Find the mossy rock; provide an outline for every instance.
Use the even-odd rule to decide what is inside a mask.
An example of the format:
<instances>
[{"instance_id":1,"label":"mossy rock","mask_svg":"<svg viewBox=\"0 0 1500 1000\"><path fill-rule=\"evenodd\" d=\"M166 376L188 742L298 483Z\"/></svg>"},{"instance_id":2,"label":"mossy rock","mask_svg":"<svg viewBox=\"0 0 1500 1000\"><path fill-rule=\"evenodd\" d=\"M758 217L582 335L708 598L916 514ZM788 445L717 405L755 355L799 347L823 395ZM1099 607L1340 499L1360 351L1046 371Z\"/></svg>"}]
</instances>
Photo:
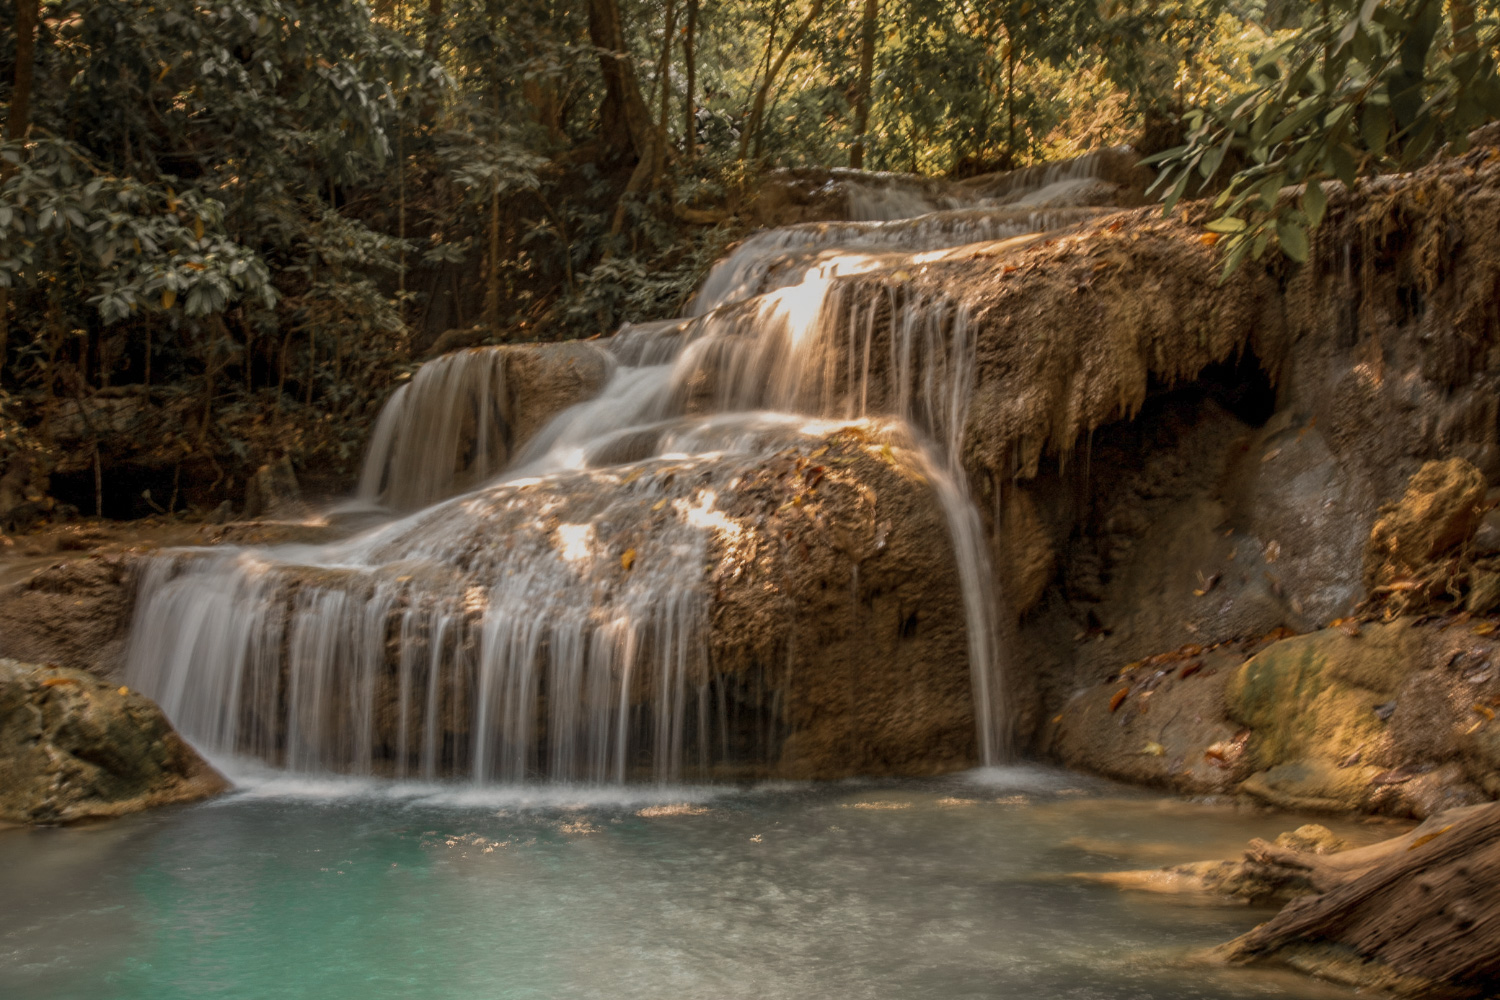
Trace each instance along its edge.
<instances>
[{"instance_id":1,"label":"mossy rock","mask_svg":"<svg viewBox=\"0 0 1500 1000\"><path fill-rule=\"evenodd\" d=\"M83 671L0 659L0 823L58 823L120 815L158 805L202 799L227 789L227 782L179 737L158 707L139 693L103 681Z\"/></svg>"},{"instance_id":2,"label":"mossy rock","mask_svg":"<svg viewBox=\"0 0 1500 1000\"><path fill-rule=\"evenodd\" d=\"M1275 643L1242 665L1225 686L1228 715L1254 732L1247 750L1257 772L1240 789L1284 808L1357 809L1380 769L1369 762L1386 740L1386 723L1378 709L1390 701L1405 680L1423 664L1423 636L1404 622L1365 626L1356 636L1331 628Z\"/></svg>"}]
</instances>

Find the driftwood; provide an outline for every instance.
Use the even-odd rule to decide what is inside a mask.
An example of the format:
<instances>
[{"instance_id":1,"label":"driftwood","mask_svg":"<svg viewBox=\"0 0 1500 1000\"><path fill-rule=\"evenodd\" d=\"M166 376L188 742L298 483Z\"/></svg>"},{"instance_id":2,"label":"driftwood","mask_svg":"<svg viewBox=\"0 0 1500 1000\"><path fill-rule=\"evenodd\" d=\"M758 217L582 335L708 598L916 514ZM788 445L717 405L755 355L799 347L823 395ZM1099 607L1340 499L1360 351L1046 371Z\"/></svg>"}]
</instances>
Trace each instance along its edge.
<instances>
[{"instance_id":1,"label":"driftwood","mask_svg":"<svg viewBox=\"0 0 1500 1000\"><path fill-rule=\"evenodd\" d=\"M1288 874L1296 873L1317 893L1291 901L1276 917L1219 949L1217 957L1233 963L1282 962L1352 981L1395 988L1404 993L1492 997L1500 987L1500 802L1440 813L1405 836L1360 849L1325 855L1309 854L1256 841L1247 853L1246 864Z\"/></svg>"}]
</instances>

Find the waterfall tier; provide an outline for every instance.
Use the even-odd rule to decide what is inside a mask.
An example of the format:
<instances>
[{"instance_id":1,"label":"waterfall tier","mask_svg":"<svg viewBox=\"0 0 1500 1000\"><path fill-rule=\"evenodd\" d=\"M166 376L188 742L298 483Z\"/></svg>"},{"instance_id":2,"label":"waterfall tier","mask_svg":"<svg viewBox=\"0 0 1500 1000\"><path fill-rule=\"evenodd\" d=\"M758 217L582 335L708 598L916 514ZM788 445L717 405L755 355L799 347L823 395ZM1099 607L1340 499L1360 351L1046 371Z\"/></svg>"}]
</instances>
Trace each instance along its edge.
<instances>
[{"instance_id":1,"label":"waterfall tier","mask_svg":"<svg viewBox=\"0 0 1500 1000\"><path fill-rule=\"evenodd\" d=\"M216 751L253 754L294 769L433 776L464 773L479 781L675 779L736 774L803 776L934 770L1002 757L1008 734L990 548L960 466L977 358L967 308L938 291L903 291L903 279L975 242L1011 247L1039 229L1086 219L1090 212L964 207L905 221L797 226L753 236L714 269L686 319L627 326L606 342L469 350L431 362L391 399L374 430L358 502L404 515L336 545L177 551L157 559L143 580L127 667L133 682L156 697L185 732ZM851 281L876 272L891 279L882 286ZM1037 174L1037 187L1080 179Z\"/></svg>"}]
</instances>

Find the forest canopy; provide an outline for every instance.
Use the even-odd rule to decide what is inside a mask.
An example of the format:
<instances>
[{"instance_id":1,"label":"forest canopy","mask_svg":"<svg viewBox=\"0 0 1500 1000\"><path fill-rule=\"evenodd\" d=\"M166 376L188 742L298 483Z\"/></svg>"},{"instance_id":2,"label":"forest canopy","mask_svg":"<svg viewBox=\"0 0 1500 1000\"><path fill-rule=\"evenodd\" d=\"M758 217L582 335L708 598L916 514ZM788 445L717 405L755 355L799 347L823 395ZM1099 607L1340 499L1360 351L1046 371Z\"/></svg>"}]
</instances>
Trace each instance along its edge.
<instances>
[{"instance_id":1,"label":"forest canopy","mask_svg":"<svg viewBox=\"0 0 1500 1000\"><path fill-rule=\"evenodd\" d=\"M481 342L587 337L679 310L713 259L743 233L757 181L775 167L851 167L967 177L1126 144L1160 164L1165 199L1213 195L1231 263L1277 246L1298 259L1327 199L1324 183L1416 164L1497 114L1495 4L1436 0L909 0L376 0L18 0L1 3L0 94L7 106L0 158L0 408L128 390L177 399L191 426L167 429L162 447L184 454L260 456L259 434L276 433L278 450L348 468L373 408L422 355L466 329ZM1307 185L1291 204L1278 193L1291 184Z\"/></svg>"}]
</instances>

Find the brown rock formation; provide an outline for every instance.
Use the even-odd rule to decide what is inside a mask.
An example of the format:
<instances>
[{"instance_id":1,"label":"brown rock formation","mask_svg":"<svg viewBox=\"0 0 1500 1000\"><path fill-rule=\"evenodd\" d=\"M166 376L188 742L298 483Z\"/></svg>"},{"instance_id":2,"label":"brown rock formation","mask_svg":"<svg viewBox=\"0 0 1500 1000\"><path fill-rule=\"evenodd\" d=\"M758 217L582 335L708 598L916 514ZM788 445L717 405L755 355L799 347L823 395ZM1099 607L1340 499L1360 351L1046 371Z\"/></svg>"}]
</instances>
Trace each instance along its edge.
<instances>
[{"instance_id":1,"label":"brown rock formation","mask_svg":"<svg viewBox=\"0 0 1500 1000\"><path fill-rule=\"evenodd\" d=\"M0 656L24 661L70 663L101 677L109 677L117 669L133 606L132 560L126 555L110 554L53 563L34 572L21 582L0 587Z\"/></svg>"},{"instance_id":2,"label":"brown rock formation","mask_svg":"<svg viewBox=\"0 0 1500 1000\"><path fill-rule=\"evenodd\" d=\"M1066 764L1109 776L1196 793L1239 793L1280 808L1372 812L1419 818L1500 795L1500 727L1493 721L1500 704L1500 673L1490 663L1500 651L1489 623L1402 619L1388 624L1353 624L1263 644L1231 644L1150 658L1074 698L1049 725L1050 747Z\"/></svg>"},{"instance_id":3,"label":"brown rock formation","mask_svg":"<svg viewBox=\"0 0 1500 1000\"><path fill-rule=\"evenodd\" d=\"M83 671L0 660L0 823L56 823L115 816L155 806L196 800L225 791L228 783L180 739L157 707L143 696L103 681Z\"/></svg>"},{"instance_id":4,"label":"brown rock formation","mask_svg":"<svg viewBox=\"0 0 1500 1000\"><path fill-rule=\"evenodd\" d=\"M1399 502L1381 508L1380 517L1372 528L1365 563L1365 584L1372 589L1413 578L1429 563L1449 553L1470 539L1482 518L1487 485L1481 472L1462 457L1426 463L1413 477Z\"/></svg>"}]
</instances>

